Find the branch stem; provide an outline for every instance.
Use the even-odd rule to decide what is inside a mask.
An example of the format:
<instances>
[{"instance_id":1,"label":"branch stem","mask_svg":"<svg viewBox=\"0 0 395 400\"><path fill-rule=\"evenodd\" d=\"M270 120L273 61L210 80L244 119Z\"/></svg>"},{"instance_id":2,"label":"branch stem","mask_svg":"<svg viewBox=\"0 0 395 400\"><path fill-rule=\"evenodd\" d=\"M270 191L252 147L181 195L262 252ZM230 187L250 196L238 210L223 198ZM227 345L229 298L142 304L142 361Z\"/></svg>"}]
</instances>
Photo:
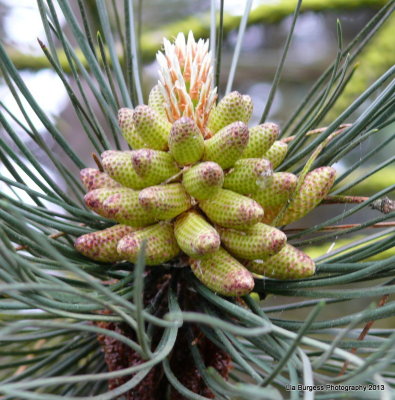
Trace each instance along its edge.
<instances>
[{"instance_id":1,"label":"branch stem","mask_svg":"<svg viewBox=\"0 0 395 400\"><path fill-rule=\"evenodd\" d=\"M93 159L97 166L100 172L104 172L104 168L103 167L100 159L97 155L96 153L93 153L91 154Z\"/></svg>"},{"instance_id":2,"label":"branch stem","mask_svg":"<svg viewBox=\"0 0 395 400\"><path fill-rule=\"evenodd\" d=\"M321 127L308 131L306 134L306 136L308 136L324 132L328 127ZM297 136L290 136L280 140L283 142L286 143L293 141L296 137ZM350 127L353 124L341 124L339 127L339 131L343 131L346 128Z\"/></svg>"},{"instance_id":3,"label":"branch stem","mask_svg":"<svg viewBox=\"0 0 395 400\"><path fill-rule=\"evenodd\" d=\"M359 227L363 225L364 224L346 224L342 225L339 225L327 226L320 229L318 230L321 231L344 230ZM395 222L380 222L382 223L377 223L365 228L382 228L395 227ZM285 229L284 232L296 232L303 231L309 228L305 227L301 227L303 228L295 228Z\"/></svg>"},{"instance_id":4,"label":"branch stem","mask_svg":"<svg viewBox=\"0 0 395 400\"><path fill-rule=\"evenodd\" d=\"M368 321L360 334L358 338L359 341L363 341L375 321L373 319L372 321ZM384 295L383 295L379 302L378 307L382 307L387 302L389 298L388 294ZM349 365L349 361L345 360L342 368L340 372L339 371L339 376L342 376L346 371ZM351 354L356 354L357 348L355 347L351 349Z\"/></svg>"},{"instance_id":5,"label":"branch stem","mask_svg":"<svg viewBox=\"0 0 395 400\"><path fill-rule=\"evenodd\" d=\"M64 232L56 232L52 234L48 236L48 237L52 239L56 239L60 237L64 236L67 234ZM20 245L16 247L15 246L15 251L20 251L29 249L28 248L28 246L26 245Z\"/></svg>"},{"instance_id":6,"label":"branch stem","mask_svg":"<svg viewBox=\"0 0 395 400\"><path fill-rule=\"evenodd\" d=\"M370 197L358 196L348 196L336 195L334 196L327 196L322 202L322 203L327 204L345 204L343 203L351 204L355 204L362 203L368 200L369 198Z\"/></svg>"}]
</instances>

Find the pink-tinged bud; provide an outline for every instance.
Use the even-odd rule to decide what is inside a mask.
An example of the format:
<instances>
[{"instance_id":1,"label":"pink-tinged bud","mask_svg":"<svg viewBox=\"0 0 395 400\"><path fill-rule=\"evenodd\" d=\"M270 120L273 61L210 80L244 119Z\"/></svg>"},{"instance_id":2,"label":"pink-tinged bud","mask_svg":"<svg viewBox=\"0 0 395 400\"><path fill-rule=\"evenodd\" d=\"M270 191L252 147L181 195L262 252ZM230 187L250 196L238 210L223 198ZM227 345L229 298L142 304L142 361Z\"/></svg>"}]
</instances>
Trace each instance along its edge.
<instances>
[{"instance_id":1,"label":"pink-tinged bud","mask_svg":"<svg viewBox=\"0 0 395 400\"><path fill-rule=\"evenodd\" d=\"M210 225L200 214L195 211L188 211L178 217L175 223L174 230L176 239L183 252L192 257L197 258L201 258L218 250L220 245L220 239L219 235L213 226Z\"/></svg>"},{"instance_id":2,"label":"pink-tinged bud","mask_svg":"<svg viewBox=\"0 0 395 400\"><path fill-rule=\"evenodd\" d=\"M95 189L87 193L84 197L85 204L91 209L100 215L107 218L111 218L110 214L107 211L104 206L105 200L115 194L120 193L127 192L132 189L122 188L98 188L100 189Z\"/></svg>"},{"instance_id":3,"label":"pink-tinged bud","mask_svg":"<svg viewBox=\"0 0 395 400\"><path fill-rule=\"evenodd\" d=\"M290 204L282 215L279 215L279 219L274 220L277 226L289 224L303 217L316 207L327 195L332 187L335 179L336 171L333 167L320 167L310 172L306 175L302 184L298 192L294 194L291 198Z\"/></svg>"},{"instance_id":4,"label":"pink-tinged bud","mask_svg":"<svg viewBox=\"0 0 395 400\"><path fill-rule=\"evenodd\" d=\"M248 260L265 259L279 252L283 248L286 243L287 239L286 235L281 231L273 227L261 223L257 223L244 231L224 228L218 226L217 229L220 234L222 245L228 249L228 251L236 257Z\"/></svg>"},{"instance_id":5,"label":"pink-tinged bud","mask_svg":"<svg viewBox=\"0 0 395 400\"><path fill-rule=\"evenodd\" d=\"M150 148L158 150L166 150L168 146L168 139L171 127L169 121L163 118L154 110L150 107L145 105L140 105L135 108L133 115L133 120L136 131L142 139Z\"/></svg>"},{"instance_id":6,"label":"pink-tinged bud","mask_svg":"<svg viewBox=\"0 0 395 400\"><path fill-rule=\"evenodd\" d=\"M252 104L250 96L242 96L238 91L233 91L224 97L211 112L208 121L208 127L214 134L226 126L236 121L240 121L247 123L252 113Z\"/></svg>"},{"instance_id":7,"label":"pink-tinged bud","mask_svg":"<svg viewBox=\"0 0 395 400\"><path fill-rule=\"evenodd\" d=\"M229 190L221 189L210 198L206 200L202 200L199 205L203 211L211 221L224 227L239 229L243 229L249 226L253 225L261 220L264 214L262 207L252 199Z\"/></svg>"},{"instance_id":8,"label":"pink-tinged bud","mask_svg":"<svg viewBox=\"0 0 395 400\"><path fill-rule=\"evenodd\" d=\"M165 101L163 96L160 90L159 85L155 85L151 90L149 95L148 102L148 106L155 110L162 118L166 120L167 116L164 104L165 104Z\"/></svg>"},{"instance_id":9,"label":"pink-tinged bud","mask_svg":"<svg viewBox=\"0 0 395 400\"><path fill-rule=\"evenodd\" d=\"M249 121L252 116L253 110L253 103L251 97L248 95L243 95L242 98L243 98L244 108L244 118L242 121L246 123Z\"/></svg>"},{"instance_id":10,"label":"pink-tinged bud","mask_svg":"<svg viewBox=\"0 0 395 400\"><path fill-rule=\"evenodd\" d=\"M273 173L272 166L269 160L262 158L247 158L245 159L241 159L236 162L233 169L232 169L226 174L223 187L230 190L243 194L250 194L255 192L261 188L270 185Z\"/></svg>"},{"instance_id":11,"label":"pink-tinged bud","mask_svg":"<svg viewBox=\"0 0 395 400\"><path fill-rule=\"evenodd\" d=\"M121 152L122 151L114 152L108 152L108 151L102 154L102 164L104 169L109 176L116 181L120 183L124 186L128 188L137 189L141 189L149 185L149 184L137 174L133 167L132 160L132 156L133 152L129 151Z\"/></svg>"},{"instance_id":12,"label":"pink-tinged bud","mask_svg":"<svg viewBox=\"0 0 395 400\"><path fill-rule=\"evenodd\" d=\"M285 205L296 186L297 182L297 176L293 174L284 172L273 173L272 181L270 185L260 189L254 193L251 197L261 205L265 211L265 215L261 221L267 224L271 224L274 219L282 208Z\"/></svg>"},{"instance_id":13,"label":"pink-tinged bud","mask_svg":"<svg viewBox=\"0 0 395 400\"><path fill-rule=\"evenodd\" d=\"M238 121L226 126L217 133L216 135L209 139L205 140L205 153L203 159L209 161L213 161L219 164L224 169L232 167L240 157L248 143L249 137L248 129L246 124L240 121Z\"/></svg>"},{"instance_id":14,"label":"pink-tinged bud","mask_svg":"<svg viewBox=\"0 0 395 400\"><path fill-rule=\"evenodd\" d=\"M137 149L142 148L146 146L143 140L139 135L135 128L133 121L133 110L128 108L121 108L118 112L118 123L123 135L125 139L132 149Z\"/></svg>"},{"instance_id":15,"label":"pink-tinged bud","mask_svg":"<svg viewBox=\"0 0 395 400\"><path fill-rule=\"evenodd\" d=\"M286 155L288 151L288 145L285 143L281 141L275 141L271 147L269 149L263 156L265 158L269 160L272 164L274 169L278 167L282 162L285 158Z\"/></svg>"},{"instance_id":16,"label":"pink-tinged bud","mask_svg":"<svg viewBox=\"0 0 395 400\"><path fill-rule=\"evenodd\" d=\"M198 200L208 199L216 193L222 187L224 180L224 173L221 167L216 162L204 162L196 165L184 172L182 182L187 192L193 197Z\"/></svg>"},{"instance_id":17,"label":"pink-tinged bud","mask_svg":"<svg viewBox=\"0 0 395 400\"><path fill-rule=\"evenodd\" d=\"M163 182L178 173L179 169L176 163L170 154L167 152L156 150L146 149L142 149L131 152L131 158L132 164L135 171L144 181L146 187L159 184Z\"/></svg>"},{"instance_id":18,"label":"pink-tinged bud","mask_svg":"<svg viewBox=\"0 0 395 400\"><path fill-rule=\"evenodd\" d=\"M253 127L249 129L249 141L245 149L242 154L242 158L258 158L262 157L266 153L276 140L280 132L279 126L274 123L269 122Z\"/></svg>"},{"instance_id":19,"label":"pink-tinged bud","mask_svg":"<svg viewBox=\"0 0 395 400\"><path fill-rule=\"evenodd\" d=\"M219 294L226 296L242 296L252 291L254 287L254 280L250 272L234 258L223 249L221 247L219 250L203 259L191 259L191 268L196 277L211 290Z\"/></svg>"},{"instance_id":20,"label":"pink-tinged bud","mask_svg":"<svg viewBox=\"0 0 395 400\"><path fill-rule=\"evenodd\" d=\"M138 198L141 207L154 216L159 220L164 220L173 218L187 210L192 206L190 197L183 187L180 183L171 184L156 186L151 186L141 191Z\"/></svg>"},{"instance_id":21,"label":"pink-tinged bud","mask_svg":"<svg viewBox=\"0 0 395 400\"><path fill-rule=\"evenodd\" d=\"M121 184L117 182L111 178L105 173L99 171L99 170L92 168L85 168L80 171L80 178L83 184L89 192L90 191L95 189L104 188L114 188L121 187Z\"/></svg>"},{"instance_id":22,"label":"pink-tinged bud","mask_svg":"<svg viewBox=\"0 0 395 400\"><path fill-rule=\"evenodd\" d=\"M176 161L181 165L185 165L194 163L198 161L202 158L204 151L204 139L196 123L192 118L182 117L173 123L170 134L169 141L169 151Z\"/></svg>"},{"instance_id":23,"label":"pink-tinged bud","mask_svg":"<svg viewBox=\"0 0 395 400\"><path fill-rule=\"evenodd\" d=\"M282 279L299 279L312 276L315 272L315 263L309 256L300 250L286 243L282 250L273 256L265 260L258 260L252 261L247 264L247 268L252 272L269 278Z\"/></svg>"},{"instance_id":24,"label":"pink-tinged bud","mask_svg":"<svg viewBox=\"0 0 395 400\"><path fill-rule=\"evenodd\" d=\"M119 223L129 225L135 227L143 227L156 222L155 216L150 213L139 204L139 192L129 189L123 189L106 198L106 199L103 203L103 208L107 217L113 219Z\"/></svg>"},{"instance_id":25,"label":"pink-tinged bud","mask_svg":"<svg viewBox=\"0 0 395 400\"><path fill-rule=\"evenodd\" d=\"M117 251L118 241L128 234L134 231L136 229L129 226L123 225L115 225L103 230L90 233L83 235L76 239L75 244L76 250L85 256L96 261L105 262L112 262L121 261L122 259Z\"/></svg>"},{"instance_id":26,"label":"pink-tinged bud","mask_svg":"<svg viewBox=\"0 0 395 400\"><path fill-rule=\"evenodd\" d=\"M172 225L168 223L160 223L141 229L123 237L118 244L117 250L121 258L136 262L144 239L146 241L145 256L145 261L147 265L156 265L170 260L176 256L180 251L175 238Z\"/></svg>"}]
</instances>

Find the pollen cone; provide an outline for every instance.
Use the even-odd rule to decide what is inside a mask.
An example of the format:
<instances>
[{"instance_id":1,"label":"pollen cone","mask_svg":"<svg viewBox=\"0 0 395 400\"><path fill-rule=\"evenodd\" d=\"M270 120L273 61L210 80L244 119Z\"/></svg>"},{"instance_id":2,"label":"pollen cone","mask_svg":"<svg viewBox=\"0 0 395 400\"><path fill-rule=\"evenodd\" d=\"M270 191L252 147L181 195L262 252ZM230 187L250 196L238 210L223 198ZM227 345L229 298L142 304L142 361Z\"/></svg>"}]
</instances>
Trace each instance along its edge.
<instances>
[{"instance_id":1,"label":"pollen cone","mask_svg":"<svg viewBox=\"0 0 395 400\"><path fill-rule=\"evenodd\" d=\"M286 203L290 195L296 187L297 181L297 176L293 174L285 172L279 172L273 174L271 185L260 189L250 196L261 205L265 211L265 214L262 221L270 225L274 219Z\"/></svg>"},{"instance_id":2,"label":"pollen cone","mask_svg":"<svg viewBox=\"0 0 395 400\"><path fill-rule=\"evenodd\" d=\"M308 277L314 275L315 271L315 263L308 255L292 246L287 243L282 249L282 250L273 256L265 260L252 261L247 264L247 267L251 272L271 278L280 279L299 279Z\"/></svg>"},{"instance_id":3,"label":"pollen cone","mask_svg":"<svg viewBox=\"0 0 395 400\"><path fill-rule=\"evenodd\" d=\"M110 218L110 215L105 208L104 205L105 200L115 194L127 192L131 190L126 188L99 188L88 192L84 197L85 204L91 209L101 216L105 217Z\"/></svg>"},{"instance_id":4,"label":"pollen cone","mask_svg":"<svg viewBox=\"0 0 395 400\"><path fill-rule=\"evenodd\" d=\"M273 144L266 153L262 156L272 162L273 169L277 168L282 162L284 160L288 150L288 145L285 143L281 141L275 141Z\"/></svg>"},{"instance_id":5,"label":"pollen cone","mask_svg":"<svg viewBox=\"0 0 395 400\"><path fill-rule=\"evenodd\" d=\"M149 149L142 149L131 152L131 160L134 170L137 174L144 182L145 187L159 184L178 173L179 169L171 155L167 152Z\"/></svg>"},{"instance_id":6,"label":"pollen cone","mask_svg":"<svg viewBox=\"0 0 395 400\"><path fill-rule=\"evenodd\" d=\"M102 164L104 169L109 176L116 181L120 183L124 186L128 188L137 189L141 189L150 184L146 182L138 175L133 167L132 160L131 151L107 151L102 154Z\"/></svg>"},{"instance_id":7,"label":"pollen cone","mask_svg":"<svg viewBox=\"0 0 395 400\"><path fill-rule=\"evenodd\" d=\"M151 90L149 95L148 102L148 106L150 107L158 113L163 119L167 120L167 116L164 105L165 101L163 96L158 85L155 85Z\"/></svg>"},{"instance_id":8,"label":"pollen cone","mask_svg":"<svg viewBox=\"0 0 395 400\"><path fill-rule=\"evenodd\" d=\"M276 140L278 137L280 130L278 125L274 123L269 122L250 128L249 131L249 141L245 149L242 154L242 158L258 158L262 157L266 153Z\"/></svg>"},{"instance_id":9,"label":"pollen cone","mask_svg":"<svg viewBox=\"0 0 395 400\"><path fill-rule=\"evenodd\" d=\"M264 214L262 207L252 199L229 190L221 189L210 198L200 202L200 207L211 221L224 227L240 229L243 229L260 221Z\"/></svg>"},{"instance_id":10,"label":"pollen cone","mask_svg":"<svg viewBox=\"0 0 395 400\"><path fill-rule=\"evenodd\" d=\"M129 226L123 225L115 225L103 230L90 233L81 236L76 239L75 244L76 250L85 256L96 261L105 262L114 262L122 260L122 258L117 251L118 241L128 234L134 231L136 229Z\"/></svg>"},{"instance_id":11,"label":"pollen cone","mask_svg":"<svg viewBox=\"0 0 395 400\"><path fill-rule=\"evenodd\" d=\"M218 233L213 226L212 226L199 214L195 211L188 211L177 218L174 229L175 235L178 243L183 252L192 257L197 258L201 258L218 250L220 245L220 238Z\"/></svg>"},{"instance_id":12,"label":"pollen cone","mask_svg":"<svg viewBox=\"0 0 395 400\"><path fill-rule=\"evenodd\" d=\"M241 159L236 162L234 166L225 177L223 188L232 190L241 194L250 194L255 192L261 188L271 184L273 172L271 162L263 158L247 158L245 159Z\"/></svg>"},{"instance_id":13,"label":"pollen cone","mask_svg":"<svg viewBox=\"0 0 395 400\"><path fill-rule=\"evenodd\" d=\"M245 123L239 121L228 125L219 131L216 135L209 139L205 140L205 153L203 159L209 161L213 161L219 164L224 169L232 167L239 158L247 145L249 136L248 129Z\"/></svg>"},{"instance_id":14,"label":"pollen cone","mask_svg":"<svg viewBox=\"0 0 395 400\"><path fill-rule=\"evenodd\" d=\"M156 111L147 105L140 105L135 108L133 115L133 121L137 133L148 146L150 148L158 150L166 150L168 145L168 139L171 127L171 124Z\"/></svg>"},{"instance_id":15,"label":"pollen cone","mask_svg":"<svg viewBox=\"0 0 395 400\"><path fill-rule=\"evenodd\" d=\"M246 123L249 121L252 113L252 102L250 96L242 96L238 91L233 91L224 97L211 112L208 121L208 127L214 134L226 126L234 122L239 121Z\"/></svg>"},{"instance_id":16,"label":"pollen cone","mask_svg":"<svg viewBox=\"0 0 395 400\"><path fill-rule=\"evenodd\" d=\"M297 193L295 193L288 207L285 212L278 221L275 221L277 226L289 224L301 218L312 210L326 197L334 183L336 172L334 168L325 166L315 169L307 174L300 188Z\"/></svg>"},{"instance_id":17,"label":"pollen cone","mask_svg":"<svg viewBox=\"0 0 395 400\"><path fill-rule=\"evenodd\" d=\"M198 200L201 200L209 198L219 191L223 184L224 180L224 174L222 169L216 162L203 162L192 167L183 174L183 186L190 195Z\"/></svg>"},{"instance_id":18,"label":"pollen cone","mask_svg":"<svg viewBox=\"0 0 395 400\"><path fill-rule=\"evenodd\" d=\"M191 198L180 183L171 184L156 186L151 186L141 191L138 197L140 206L159 220L164 220L173 218L185 211L191 207Z\"/></svg>"},{"instance_id":19,"label":"pollen cone","mask_svg":"<svg viewBox=\"0 0 395 400\"><path fill-rule=\"evenodd\" d=\"M80 171L80 178L85 188L89 191L100 188L115 188L123 186L108 176L109 175L98 170L93 168L85 168Z\"/></svg>"},{"instance_id":20,"label":"pollen cone","mask_svg":"<svg viewBox=\"0 0 395 400\"><path fill-rule=\"evenodd\" d=\"M107 216L119 223L129 225L135 227L142 227L154 223L156 220L155 216L142 207L138 200L139 198L139 192L131 189L124 189L107 197L103 203L103 207Z\"/></svg>"},{"instance_id":21,"label":"pollen cone","mask_svg":"<svg viewBox=\"0 0 395 400\"><path fill-rule=\"evenodd\" d=\"M240 263L221 247L218 251L203 259L191 259L191 268L196 277L205 285L210 289L215 292L225 296L242 296L252 291L254 286L254 281L250 272Z\"/></svg>"},{"instance_id":22,"label":"pollen cone","mask_svg":"<svg viewBox=\"0 0 395 400\"><path fill-rule=\"evenodd\" d=\"M145 256L146 265L156 265L170 260L176 256L180 251L175 238L172 225L168 223L159 223L133 232L123 237L118 243L117 250L120 256L121 257L135 263L144 240L146 241Z\"/></svg>"},{"instance_id":23,"label":"pollen cone","mask_svg":"<svg viewBox=\"0 0 395 400\"><path fill-rule=\"evenodd\" d=\"M133 120L133 110L128 108L121 108L118 112L118 123L126 142L130 145L132 149L137 149L142 148L146 146L143 140L139 135L135 128Z\"/></svg>"},{"instance_id":24,"label":"pollen cone","mask_svg":"<svg viewBox=\"0 0 395 400\"><path fill-rule=\"evenodd\" d=\"M169 142L169 149L171 154L180 165L187 165L199 161L203 155L204 151L204 139L196 123L191 118L183 117L173 123L170 133Z\"/></svg>"},{"instance_id":25,"label":"pollen cone","mask_svg":"<svg viewBox=\"0 0 395 400\"><path fill-rule=\"evenodd\" d=\"M286 235L281 231L273 227L260 223L258 223L243 231L218 227L217 228L220 234L222 245L228 249L230 253L239 258L248 260L265 259L279 252L284 246L287 240Z\"/></svg>"}]
</instances>

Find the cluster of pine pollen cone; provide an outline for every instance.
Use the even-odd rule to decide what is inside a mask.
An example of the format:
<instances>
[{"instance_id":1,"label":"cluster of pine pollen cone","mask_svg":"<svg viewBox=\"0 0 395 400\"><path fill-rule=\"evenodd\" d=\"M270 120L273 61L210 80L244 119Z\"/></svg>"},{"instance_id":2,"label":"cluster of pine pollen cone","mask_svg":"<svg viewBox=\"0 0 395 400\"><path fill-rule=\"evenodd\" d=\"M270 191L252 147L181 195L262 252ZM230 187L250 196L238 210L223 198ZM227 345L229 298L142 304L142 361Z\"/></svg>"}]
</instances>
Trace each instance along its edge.
<instances>
[{"instance_id":1,"label":"cluster of pine pollen cone","mask_svg":"<svg viewBox=\"0 0 395 400\"><path fill-rule=\"evenodd\" d=\"M335 170L330 167L321 167L309 172L295 194L297 176L287 172L272 172L286 158L287 144L278 139L279 127L271 122L248 128L247 124L252 114L253 105L250 97L234 91L225 96L216 104L216 90L213 86L213 72L211 55L208 49L208 41L200 40L196 43L191 32L187 39L180 33L174 43L164 40L164 52L159 52L157 58L160 66L158 83L150 92L148 105L140 105L133 109L123 108L119 110L119 124L125 139L133 150L125 151L106 151L100 156L104 172L89 168L81 170L81 178L88 191L85 197L86 205L100 215L113 220L118 224L109 228L81 236L75 242L76 249L87 257L101 262L136 261L143 242L146 242L145 255L147 265L156 265L169 261L184 252L189 258L189 265L198 279L214 292L227 296L238 296L251 292L254 286L253 274L278 279L295 279L311 276L315 271L315 264L306 254L287 243L287 236L273 225L282 226L301 218L317 206L328 193L334 182Z\"/></svg>"}]
</instances>

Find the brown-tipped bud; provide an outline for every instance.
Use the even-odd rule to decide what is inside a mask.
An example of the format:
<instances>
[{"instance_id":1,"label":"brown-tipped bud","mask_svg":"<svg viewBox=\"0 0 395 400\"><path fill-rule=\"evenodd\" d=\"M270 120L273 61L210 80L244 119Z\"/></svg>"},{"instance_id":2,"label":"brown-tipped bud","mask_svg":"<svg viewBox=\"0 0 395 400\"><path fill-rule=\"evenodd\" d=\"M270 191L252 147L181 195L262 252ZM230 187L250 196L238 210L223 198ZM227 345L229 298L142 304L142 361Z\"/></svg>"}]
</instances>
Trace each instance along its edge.
<instances>
[{"instance_id":1,"label":"brown-tipped bud","mask_svg":"<svg viewBox=\"0 0 395 400\"><path fill-rule=\"evenodd\" d=\"M280 131L279 126L274 123L269 122L253 127L249 129L249 140L247 145L245 149L242 154L242 158L258 158L262 157L269 149L273 144L278 137Z\"/></svg>"},{"instance_id":2,"label":"brown-tipped bud","mask_svg":"<svg viewBox=\"0 0 395 400\"><path fill-rule=\"evenodd\" d=\"M219 131L216 135L209 139L205 140L205 149L204 160L217 162L223 169L232 167L239 158L247 145L249 136L248 129L245 123L239 121L228 125Z\"/></svg>"},{"instance_id":3,"label":"brown-tipped bud","mask_svg":"<svg viewBox=\"0 0 395 400\"><path fill-rule=\"evenodd\" d=\"M122 260L117 251L118 241L128 234L134 231L136 229L129 226L123 225L116 225L109 228L83 235L77 238L75 242L75 246L76 250L85 256L96 261L105 262L114 262Z\"/></svg>"},{"instance_id":4,"label":"brown-tipped bud","mask_svg":"<svg viewBox=\"0 0 395 400\"><path fill-rule=\"evenodd\" d=\"M292 246L287 243L282 249L282 250L275 255L265 260L258 260L247 263L247 268L252 272L266 277L278 279L299 279L312 276L315 272L315 263L308 255Z\"/></svg>"},{"instance_id":5,"label":"brown-tipped bud","mask_svg":"<svg viewBox=\"0 0 395 400\"><path fill-rule=\"evenodd\" d=\"M204 152L204 139L195 121L190 118L182 117L173 123L169 138L169 151L177 162L182 165L192 164L200 160Z\"/></svg>"},{"instance_id":6,"label":"brown-tipped bud","mask_svg":"<svg viewBox=\"0 0 395 400\"><path fill-rule=\"evenodd\" d=\"M250 194L255 192L260 189L270 185L273 173L271 162L269 160L262 158L248 158L244 159L241 159L236 162L234 168L230 170L228 174L225 176L223 188L229 189L242 194Z\"/></svg>"},{"instance_id":7,"label":"brown-tipped bud","mask_svg":"<svg viewBox=\"0 0 395 400\"><path fill-rule=\"evenodd\" d=\"M133 120L133 116L134 110L127 108L121 108L118 112L118 123L123 135L125 139L132 149L137 149L142 148L146 146L143 140L139 135L135 128Z\"/></svg>"},{"instance_id":8,"label":"brown-tipped bud","mask_svg":"<svg viewBox=\"0 0 395 400\"><path fill-rule=\"evenodd\" d=\"M140 205L159 220L164 220L173 218L187 210L191 207L191 198L180 183L171 184L156 186L151 186L141 191L139 195L139 201Z\"/></svg>"},{"instance_id":9,"label":"brown-tipped bud","mask_svg":"<svg viewBox=\"0 0 395 400\"><path fill-rule=\"evenodd\" d=\"M175 236L179 245L183 252L192 257L197 258L201 258L218 250L220 245L220 239L219 235L213 226L210 225L200 214L195 211L188 211L178 217L175 223L174 230Z\"/></svg>"},{"instance_id":10,"label":"brown-tipped bud","mask_svg":"<svg viewBox=\"0 0 395 400\"><path fill-rule=\"evenodd\" d=\"M80 171L80 178L83 184L89 192L90 191L95 189L104 188L114 188L121 187L121 184L112 179L109 175L98 170L93 168L85 168Z\"/></svg>"},{"instance_id":11,"label":"brown-tipped bud","mask_svg":"<svg viewBox=\"0 0 395 400\"><path fill-rule=\"evenodd\" d=\"M272 164L274 169L278 167L282 162L284 160L288 150L288 145L285 143L281 141L275 141L271 147L269 149L263 156L265 158L271 161Z\"/></svg>"},{"instance_id":12,"label":"brown-tipped bud","mask_svg":"<svg viewBox=\"0 0 395 400\"><path fill-rule=\"evenodd\" d=\"M145 149L140 149L132 152L131 158L133 167L135 171L144 181L146 187L159 184L178 173L179 169L176 163L169 153L157 150Z\"/></svg>"},{"instance_id":13,"label":"brown-tipped bud","mask_svg":"<svg viewBox=\"0 0 395 400\"><path fill-rule=\"evenodd\" d=\"M150 213L140 205L138 200L139 192L129 189L122 189L117 192L107 197L103 204L103 208L107 217L113 219L119 223L129 225L135 227L143 227L156 222L155 216Z\"/></svg>"},{"instance_id":14,"label":"brown-tipped bud","mask_svg":"<svg viewBox=\"0 0 395 400\"><path fill-rule=\"evenodd\" d=\"M217 228L220 235L223 246L227 248L229 252L236 257L248 260L265 259L279 252L283 248L286 243L287 239L286 235L281 231L273 227L261 223L257 223L244 231L240 231L232 229L223 228L219 226Z\"/></svg>"},{"instance_id":15,"label":"brown-tipped bud","mask_svg":"<svg viewBox=\"0 0 395 400\"><path fill-rule=\"evenodd\" d=\"M140 105L135 108L133 115L133 121L137 132L142 139L150 148L158 150L166 150L168 145L168 139L171 127L171 125L167 120L163 118L154 110L150 107L145 105Z\"/></svg>"},{"instance_id":16,"label":"brown-tipped bud","mask_svg":"<svg viewBox=\"0 0 395 400\"><path fill-rule=\"evenodd\" d=\"M252 291L254 287L254 281L250 272L234 258L223 249L221 247L218 251L208 256L204 259L191 259L191 268L196 277L207 287L216 293L226 296L242 296Z\"/></svg>"},{"instance_id":17,"label":"brown-tipped bud","mask_svg":"<svg viewBox=\"0 0 395 400\"><path fill-rule=\"evenodd\" d=\"M222 187L224 180L224 174L222 169L216 162L205 162L198 164L183 173L183 184L187 192L193 197L199 200L207 199L216 193Z\"/></svg>"},{"instance_id":18,"label":"brown-tipped bud","mask_svg":"<svg viewBox=\"0 0 395 400\"><path fill-rule=\"evenodd\" d=\"M163 119L168 120L164 105L165 100L160 90L159 85L155 85L151 90L149 95L148 102L148 106L155 110Z\"/></svg>"},{"instance_id":19,"label":"brown-tipped bud","mask_svg":"<svg viewBox=\"0 0 395 400\"><path fill-rule=\"evenodd\" d=\"M293 174L284 172L273 173L272 181L270 185L260 189L253 194L252 198L260 204L266 212L262 220L262 221L270 225L274 219L282 208L285 205L296 186L297 182L297 176Z\"/></svg>"},{"instance_id":20,"label":"brown-tipped bud","mask_svg":"<svg viewBox=\"0 0 395 400\"><path fill-rule=\"evenodd\" d=\"M260 221L264 214L262 207L255 201L249 198L229 190L221 189L209 199L200 201L200 207L211 221L224 227L239 229L243 229Z\"/></svg>"},{"instance_id":21,"label":"brown-tipped bud","mask_svg":"<svg viewBox=\"0 0 395 400\"><path fill-rule=\"evenodd\" d=\"M208 127L214 134L226 126L234 122L239 121L247 123L252 113L252 103L250 100L249 96L244 97L238 91L233 91L224 97L211 112L208 121Z\"/></svg>"},{"instance_id":22,"label":"brown-tipped bud","mask_svg":"<svg viewBox=\"0 0 395 400\"><path fill-rule=\"evenodd\" d=\"M104 203L106 199L115 194L129 191L132 189L122 188L98 188L100 189L95 189L87 193L84 197L85 204L91 209L100 215L107 218L111 218L110 214L107 211L104 206Z\"/></svg>"},{"instance_id":23,"label":"brown-tipped bud","mask_svg":"<svg viewBox=\"0 0 395 400\"><path fill-rule=\"evenodd\" d=\"M132 160L131 151L124 151L126 152L118 151L107 151L102 154L102 164L104 169L109 176L116 181L120 183L124 186L128 188L137 189L141 189L149 185L145 180L138 175L133 167Z\"/></svg>"},{"instance_id":24,"label":"brown-tipped bud","mask_svg":"<svg viewBox=\"0 0 395 400\"><path fill-rule=\"evenodd\" d=\"M147 227L134 232L122 238L118 244L117 250L120 257L136 263L143 241L146 241L145 254L145 261L147 265L157 265L170 260L176 256L180 251L175 238L172 225L168 223L160 223Z\"/></svg>"},{"instance_id":25,"label":"brown-tipped bud","mask_svg":"<svg viewBox=\"0 0 395 400\"><path fill-rule=\"evenodd\" d=\"M326 166L318 168L310 172L305 176L304 180L297 193L292 196L290 204L285 211L276 222L276 225L285 225L295 221L301 218L307 214L312 210L326 197L334 183L336 172L334 168Z\"/></svg>"}]
</instances>

